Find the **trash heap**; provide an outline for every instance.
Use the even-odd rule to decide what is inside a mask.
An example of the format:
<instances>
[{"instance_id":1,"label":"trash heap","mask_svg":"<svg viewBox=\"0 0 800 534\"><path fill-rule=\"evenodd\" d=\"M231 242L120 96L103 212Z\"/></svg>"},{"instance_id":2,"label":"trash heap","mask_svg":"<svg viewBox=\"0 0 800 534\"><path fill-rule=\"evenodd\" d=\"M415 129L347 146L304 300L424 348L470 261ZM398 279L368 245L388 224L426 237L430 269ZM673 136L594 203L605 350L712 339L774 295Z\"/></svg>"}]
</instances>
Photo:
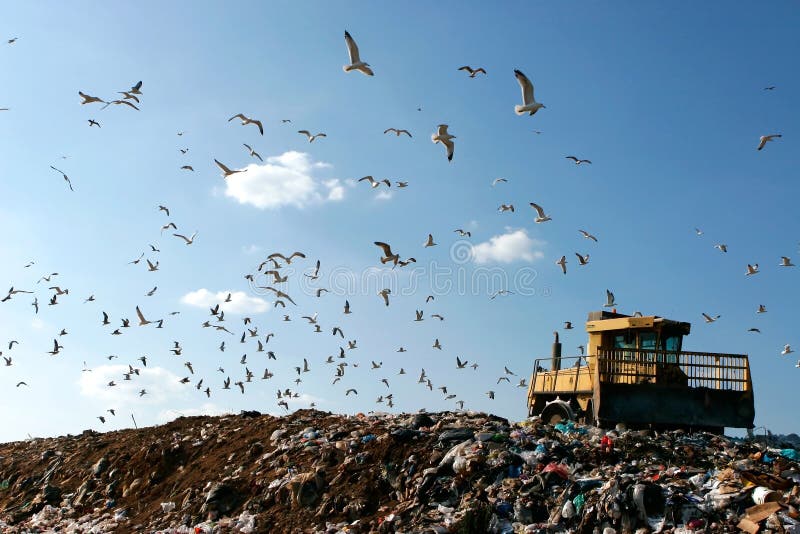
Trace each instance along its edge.
<instances>
[{"instance_id":1,"label":"trash heap","mask_svg":"<svg viewBox=\"0 0 800 534\"><path fill-rule=\"evenodd\" d=\"M800 532L800 453L792 448L772 448L761 443L702 433L611 430L568 423L549 426L535 419L513 424L500 417L474 412L457 412L344 416L304 409L282 418L250 412L230 416L181 418L159 427L33 440L0 445L0 532L128 532L201 533L224 532L398 533L683 532Z\"/></svg>"}]
</instances>

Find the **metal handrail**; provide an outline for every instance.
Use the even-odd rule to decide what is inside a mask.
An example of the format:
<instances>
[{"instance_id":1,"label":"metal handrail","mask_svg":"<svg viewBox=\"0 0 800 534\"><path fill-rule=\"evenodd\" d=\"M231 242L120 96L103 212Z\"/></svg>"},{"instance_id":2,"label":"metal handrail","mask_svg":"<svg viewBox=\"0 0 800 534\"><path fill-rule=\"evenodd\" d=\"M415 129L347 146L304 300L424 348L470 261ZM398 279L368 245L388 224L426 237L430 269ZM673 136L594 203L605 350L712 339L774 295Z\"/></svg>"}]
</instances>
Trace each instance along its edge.
<instances>
[{"instance_id":1,"label":"metal handrail","mask_svg":"<svg viewBox=\"0 0 800 534\"><path fill-rule=\"evenodd\" d=\"M541 366L540 362L552 362L551 358L546 358L536 359L534 363L534 371L531 382L530 391L540 392L557 393L561 394L590 393L593 389L585 389L579 390L578 386L581 377L590 374L589 366L580 364L581 360L587 361L585 356L577 356L573 357L561 357L560 359L562 366L558 369L552 370L539 370ZM572 387L567 389L556 389L559 382L559 376L567 375L572 377Z\"/></svg>"},{"instance_id":2,"label":"metal handrail","mask_svg":"<svg viewBox=\"0 0 800 534\"><path fill-rule=\"evenodd\" d=\"M752 389L749 366L749 361L747 355L680 351L682 352L647 349L599 348L597 359L600 382L623 384L654 383L681 385L691 387L702 387L721 390L748 391Z\"/></svg>"}]
</instances>

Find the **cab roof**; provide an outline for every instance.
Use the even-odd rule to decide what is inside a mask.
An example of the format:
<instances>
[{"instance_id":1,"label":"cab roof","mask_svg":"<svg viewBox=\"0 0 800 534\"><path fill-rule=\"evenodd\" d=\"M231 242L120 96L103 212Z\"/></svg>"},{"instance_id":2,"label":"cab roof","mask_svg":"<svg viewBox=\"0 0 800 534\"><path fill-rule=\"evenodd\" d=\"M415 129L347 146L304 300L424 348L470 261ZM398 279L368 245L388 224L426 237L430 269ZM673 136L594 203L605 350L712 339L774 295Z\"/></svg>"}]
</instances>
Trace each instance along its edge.
<instances>
[{"instance_id":1,"label":"cab roof","mask_svg":"<svg viewBox=\"0 0 800 534\"><path fill-rule=\"evenodd\" d=\"M638 312L633 316L607 311L594 311L589 313L586 325L587 332L610 331L616 330L639 329L648 329L667 330L684 335L689 334L691 326L690 323L670 320L656 315L645 316Z\"/></svg>"}]
</instances>

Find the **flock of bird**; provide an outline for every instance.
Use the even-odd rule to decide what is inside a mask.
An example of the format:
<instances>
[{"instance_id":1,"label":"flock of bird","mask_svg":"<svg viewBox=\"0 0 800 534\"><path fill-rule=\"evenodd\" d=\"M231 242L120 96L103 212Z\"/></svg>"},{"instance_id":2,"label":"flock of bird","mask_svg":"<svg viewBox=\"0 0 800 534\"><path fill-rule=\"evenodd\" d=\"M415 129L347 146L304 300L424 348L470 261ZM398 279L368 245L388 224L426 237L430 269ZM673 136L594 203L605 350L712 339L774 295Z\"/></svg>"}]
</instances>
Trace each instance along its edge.
<instances>
[{"instance_id":1,"label":"flock of bird","mask_svg":"<svg viewBox=\"0 0 800 534\"><path fill-rule=\"evenodd\" d=\"M309 261L309 255L301 251L271 253L251 272L244 275L251 288L274 296L272 307L282 309L283 322L300 321L309 333L332 336L331 353L317 359L304 358L294 366L294 375L285 377L293 386L282 385L276 389L276 405L289 411L289 401L300 398L301 386L305 374L328 372L332 385L340 385L344 397L357 396L361 378L350 379L353 371L363 365L377 382L387 389L374 402L393 408L395 400L392 384L411 372L400 366L390 372L384 362L370 359L368 363L358 358L358 339L349 330L346 317L357 312L346 298L342 304L342 317L323 317L302 311L299 302L288 293L289 273L287 266ZM251 368L264 366L258 380L268 381L276 376L269 363L282 357L269 347L271 340L280 335L280 331L266 331L265 325L256 325L252 317L243 317L240 324L225 316L226 305L232 302L233 294L229 295L208 308L208 318L197 327L215 332L215 347L221 354L237 345L244 353L236 364L211 371L198 362L186 359L180 363L186 374L177 382L184 387L192 385L200 395L210 398L220 390L231 390L233 385L244 395L257 375ZM111 336L122 336L131 328L164 328L181 312L173 311L158 317L140 303L129 306L135 320L126 316L112 317L102 309L97 309L97 328ZM39 300L44 292L40 283L47 282L46 307L61 305L74 297L58 272L47 272L24 290L13 284L0 302L16 301L29 294L34 314L44 313ZM438 243L430 232L420 243L420 250L400 252L384 241L373 242L379 252L374 261L388 268L402 268L417 262L415 256ZM119 91L120 98L103 98L79 91L80 105L142 110L143 84L141 80L126 90ZM532 116L546 108L535 100L533 83L520 69L512 71L521 91L521 103L513 106L514 114ZM135 382L149 362L159 361L161 356L142 355L126 364L119 376L106 384L106 388L115 388L122 382ZM167 218L160 225L160 236L166 231L187 247L195 244L199 232L180 231L167 206L158 205L156 210ZM344 35L350 62L342 67L345 73L359 72L367 76L376 76L373 68L362 59L358 46L348 31ZM440 391L444 399L463 409L466 401L445 384L436 385L423 367L413 373L420 387ZM130 264L152 274L159 271L161 250L150 242ZM432 143L442 145L448 162L454 159L456 136L450 133L448 124L439 124L431 136ZM436 295L426 295L408 322L445 321L445 316L427 307L436 304ZM554 262L564 276L571 260L581 269L590 264L591 253L576 251L568 255L564 254ZM355 182L368 184L370 188L407 188L409 182L364 176ZM503 382L518 389L529 385L506 365L497 374L495 386ZM55 357L67 352L67 330L62 328L52 339L51 351L41 351ZM262 120L237 112L226 121L237 120L242 127L254 126L262 136L265 126ZM554 219L542 205L529 200L534 224L546 224ZM453 371L458 372L477 371L479 362L453 354ZM212 157L224 180L233 180L248 169L230 166ZM21 340L10 340L0 353L6 368L14 365L14 354ZM321 260L316 260L302 275L308 282L315 283L321 279ZM396 297L389 288L381 288L376 295L376 305L388 307ZM163 355L184 360L181 342L176 340L163 348ZM466 65L457 69L472 78L488 75L485 68ZM327 137L326 133L304 129L297 132L311 143ZM584 229L575 229L590 247L598 246L601 239ZM389 127L382 133L414 138L408 129ZM760 136L757 150L762 150L768 142L781 138L781 133ZM66 172L52 165L52 170L60 174L71 192L77 191ZM514 291L504 288L489 294L489 300L514 295ZM242 143L249 157L264 162L261 156L249 143ZM591 160L569 155L564 158L576 165L593 165ZM606 289L605 308L617 307L614 293ZM102 423L116 414L116 408L108 408L96 418ZM757 263L746 265L745 276L753 276L761 272ZM90 294L81 303L102 307L102 300ZM498 213L516 212L514 203L503 203L497 209ZM708 324L719 320L721 315L702 312L702 317ZM430 341L432 350L444 351L443 344L438 337ZM779 264L781 268L794 268L791 258L782 256ZM330 289L316 286L311 293L321 299ZM158 290L158 284L142 292L143 298L152 297ZM460 228L452 231L462 238L471 238L471 232ZM490 185L496 187L509 182L504 178L495 178ZM97 119L88 118L88 127L103 127ZM724 254L729 250L726 244L718 243L713 246ZM496 388L484 392L489 399L495 399ZM787 355L794 352L787 343L780 354ZM17 387L29 386L30 379L18 381ZM186 164L179 169L194 172L194 166ZM142 397L150 393L141 387L137 394ZM400 345L395 351L404 354L408 350ZM760 304L756 313L766 313L766 308ZM572 321L564 321L566 330L572 328ZM85 361L82 372L92 372ZM107 355L108 362L117 359L117 355ZM31 262L23 267L30 270L36 263ZM181 154L187 154L190 148L180 148ZM291 123L291 119L281 119L282 124Z\"/></svg>"}]
</instances>

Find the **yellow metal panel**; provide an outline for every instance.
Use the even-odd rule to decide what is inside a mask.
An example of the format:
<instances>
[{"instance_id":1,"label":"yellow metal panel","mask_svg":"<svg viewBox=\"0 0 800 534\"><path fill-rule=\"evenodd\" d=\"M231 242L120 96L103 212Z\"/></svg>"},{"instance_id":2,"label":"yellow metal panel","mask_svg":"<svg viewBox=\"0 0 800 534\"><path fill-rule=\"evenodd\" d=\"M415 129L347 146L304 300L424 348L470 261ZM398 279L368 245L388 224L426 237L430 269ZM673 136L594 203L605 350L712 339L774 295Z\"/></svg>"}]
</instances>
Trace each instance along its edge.
<instances>
[{"instance_id":1,"label":"yellow metal panel","mask_svg":"<svg viewBox=\"0 0 800 534\"><path fill-rule=\"evenodd\" d=\"M629 328L645 328L652 327L656 316L649 316L647 317L630 317L590 321L586 323L586 328L587 332L617 330L623 330Z\"/></svg>"}]
</instances>

